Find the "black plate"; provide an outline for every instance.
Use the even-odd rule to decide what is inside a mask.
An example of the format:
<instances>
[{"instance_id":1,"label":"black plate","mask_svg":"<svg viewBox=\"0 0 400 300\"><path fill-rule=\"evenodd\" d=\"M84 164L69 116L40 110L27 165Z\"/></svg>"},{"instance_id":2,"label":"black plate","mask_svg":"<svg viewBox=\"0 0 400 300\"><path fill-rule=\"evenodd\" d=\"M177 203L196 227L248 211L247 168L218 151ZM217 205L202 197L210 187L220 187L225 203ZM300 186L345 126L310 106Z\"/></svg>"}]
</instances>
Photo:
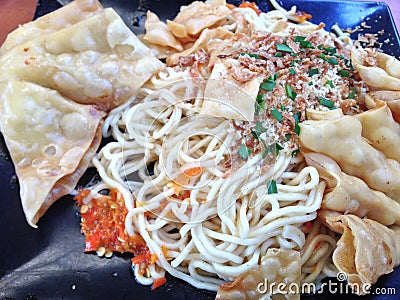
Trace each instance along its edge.
<instances>
[{"instance_id":1,"label":"black plate","mask_svg":"<svg viewBox=\"0 0 400 300\"><path fill-rule=\"evenodd\" d=\"M80 234L79 218L75 204L71 196L64 197L54 204L40 221L38 229L33 229L26 223L20 203L18 182L15 177L14 169L2 137L0 135L0 187L1 191L0 210L0 227L2 231L0 243L0 299L160 299L214 299L215 293L198 290L179 280L169 277L166 285L154 291L135 282L130 266L129 257L115 256L111 259L99 258L95 255L84 254L84 237ZM386 53L400 57L400 40L387 4L374 2L321 1L311 0L284 0L284 7L288 9L293 5L297 5L298 9L312 14L312 21L316 23L323 22L329 27L337 22L341 28L353 28L364 20L371 28L364 31L374 33L384 29L385 33L379 38L382 43L382 48ZM142 31L143 21L142 17L146 10L150 9L158 13L162 19L173 18L180 6L191 1L170 1L166 4L165 0L142 1L126 0L102 0L104 7L113 6L121 15L129 26L138 34ZM361 299L398 299L400 292L400 268L391 274L381 277L374 288L395 288L398 295L370 295ZM36 13L37 17L60 7L57 1L40 0ZM340 293L340 284L335 294L327 292L316 296L302 296L307 299L337 299ZM267 1L256 1L264 11L272 8ZM80 184L84 184L95 172L91 169ZM340 295L346 298L358 298L351 295ZM237 3L242 1L232 1Z\"/></svg>"}]
</instances>

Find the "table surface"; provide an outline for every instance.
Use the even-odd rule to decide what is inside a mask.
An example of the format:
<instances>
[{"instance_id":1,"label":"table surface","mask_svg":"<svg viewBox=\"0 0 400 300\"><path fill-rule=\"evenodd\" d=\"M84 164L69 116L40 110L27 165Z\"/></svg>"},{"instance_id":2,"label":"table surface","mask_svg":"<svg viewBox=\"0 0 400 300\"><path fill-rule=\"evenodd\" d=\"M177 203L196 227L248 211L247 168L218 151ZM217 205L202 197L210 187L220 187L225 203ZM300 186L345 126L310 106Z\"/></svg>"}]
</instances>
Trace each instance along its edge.
<instances>
[{"instance_id":1,"label":"table surface","mask_svg":"<svg viewBox=\"0 0 400 300\"><path fill-rule=\"evenodd\" d=\"M6 37L8 33L17 28L19 24L25 23L29 21L33 18L36 6L38 0L26 0L22 1L8 0L1 0L0 3L0 43L2 43ZM396 24L397 30L399 33L400 25L400 0L383 0L382 2L386 2L389 6ZM371 1L378 2L373 0L348 0L351 1Z\"/></svg>"}]
</instances>

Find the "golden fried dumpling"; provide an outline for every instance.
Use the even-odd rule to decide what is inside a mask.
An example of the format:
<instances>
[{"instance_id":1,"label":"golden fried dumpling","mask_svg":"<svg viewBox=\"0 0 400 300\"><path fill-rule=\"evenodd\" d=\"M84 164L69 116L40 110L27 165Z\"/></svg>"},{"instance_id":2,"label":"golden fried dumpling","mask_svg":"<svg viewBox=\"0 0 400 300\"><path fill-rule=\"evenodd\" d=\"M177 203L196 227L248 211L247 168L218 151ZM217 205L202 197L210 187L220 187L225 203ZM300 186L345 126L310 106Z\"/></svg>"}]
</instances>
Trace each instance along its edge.
<instances>
[{"instance_id":1,"label":"golden fried dumpling","mask_svg":"<svg viewBox=\"0 0 400 300\"><path fill-rule=\"evenodd\" d=\"M62 196L71 192L86 169L101 140L101 129L103 112L96 110L93 106L79 104L64 98L56 91L45 88L32 83L17 81L11 81L7 83L0 83L0 109L1 117L0 122L1 130L12 159L19 182L22 205L27 221L31 226L35 227L38 220L50 206L54 202Z\"/></svg>"},{"instance_id":2,"label":"golden fried dumpling","mask_svg":"<svg viewBox=\"0 0 400 300\"><path fill-rule=\"evenodd\" d=\"M306 151L322 153L332 158L346 174L358 177L364 180L368 185L372 189L380 191L400 203L400 164L395 160L386 158L382 152L374 148L366 139L362 137L362 128L361 123L356 117L350 116L344 116L331 120L324 120L320 121L308 120L300 123L301 130L299 137L301 147Z\"/></svg>"},{"instance_id":3,"label":"golden fried dumpling","mask_svg":"<svg viewBox=\"0 0 400 300\"><path fill-rule=\"evenodd\" d=\"M101 4L96 0L76 0L66 5L59 9L45 15L35 20L22 25L7 36L7 38L0 48L0 54L3 54L15 46L43 35L57 31L70 26L79 22L90 16L99 12L103 9Z\"/></svg>"},{"instance_id":4,"label":"golden fried dumpling","mask_svg":"<svg viewBox=\"0 0 400 300\"><path fill-rule=\"evenodd\" d=\"M400 204L387 196L382 192L371 189L364 181L357 177L349 175L343 172L335 161L328 156L318 153L302 153L308 165L315 167L320 175L327 183L327 187L322 201L321 208L346 214L350 213L362 217L367 217L379 222L384 225L400 224Z\"/></svg>"},{"instance_id":5,"label":"golden fried dumpling","mask_svg":"<svg viewBox=\"0 0 400 300\"><path fill-rule=\"evenodd\" d=\"M351 58L353 66L358 72L363 81L370 86L378 89L387 90L400 91L400 61L393 57L386 54L380 53L378 52L375 57L371 57L367 51L362 49L351 49Z\"/></svg>"},{"instance_id":6,"label":"golden fried dumpling","mask_svg":"<svg viewBox=\"0 0 400 300\"><path fill-rule=\"evenodd\" d=\"M29 81L58 91L63 95L77 102L85 104L95 104L103 110L107 111L123 103L128 99L155 73L161 68L162 64L151 52L129 29L113 9L108 8L71 26L55 32L41 36L15 47L0 57L0 81L15 80Z\"/></svg>"},{"instance_id":7,"label":"golden fried dumpling","mask_svg":"<svg viewBox=\"0 0 400 300\"><path fill-rule=\"evenodd\" d=\"M181 44L177 41L165 23L161 22L156 14L152 12L148 11L146 21L145 23L146 33L143 37L144 40L150 43L166 47L172 48L180 52L183 51Z\"/></svg>"},{"instance_id":8,"label":"golden fried dumpling","mask_svg":"<svg viewBox=\"0 0 400 300\"><path fill-rule=\"evenodd\" d=\"M367 219L362 219L354 215L342 215L335 212L322 210L318 215L321 220L332 230L342 235L338 242L333 254L333 261L338 270L347 274L348 281L355 292L362 295L368 292L362 288L374 284L380 276L392 272L394 268L400 264L400 227L396 226L389 228L373 220Z\"/></svg>"},{"instance_id":9,"label":"golden fried dumpling","mask_svg":"<svg viewBox=\"0 0 400 300\"><path fill-rule=\"evenodd\" d=\"M400 143L400 126L394 119L391 111L386 103L378 99L374 99L368 95L366 97L366 104L370 109L355 116L360 120L362 127L362 136L368 139L372 146L382 152L388 158L400 161Z\"/></svg>"}]
</instances>

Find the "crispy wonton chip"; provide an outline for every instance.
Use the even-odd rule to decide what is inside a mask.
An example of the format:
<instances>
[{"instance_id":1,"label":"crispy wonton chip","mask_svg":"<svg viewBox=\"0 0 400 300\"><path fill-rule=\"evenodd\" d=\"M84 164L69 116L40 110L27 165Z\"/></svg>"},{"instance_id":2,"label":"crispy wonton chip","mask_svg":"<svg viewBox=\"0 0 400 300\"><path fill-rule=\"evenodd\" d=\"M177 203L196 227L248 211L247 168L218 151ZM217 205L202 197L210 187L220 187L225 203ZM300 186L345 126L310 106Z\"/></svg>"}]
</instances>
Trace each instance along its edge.
<instances>
[{"instance_id":1,"label":"crispy wonton chip","mask_svg":"<svg viewBox=\"0 0 400 300\"><path fill-rule=\"evenodd\" d=\"M394 58L387 55L378 53L376 57L377 64L375 67L374 65L370 66L365 64L365 58L368 56L365 50L359 49L351 49L351 57L352 63L354 67L359 73L364 82L370 86L378 89L398 91L400 90L400 61Z\"/></svg>"},{"instance_id":2,"label":"crispy wonton chip","mask_svg":"<svg viewBox=\"0 0 400 300\"><path fill-rule=\"evenodd\" d=\"M319 153L302 153L305 158L308 165L315 167L320 175L327 183L327 188L320 208L339 212L345 214L353 214L362 217L367 217L376 221L384 225L400 224L400 204L387 196L384 193L370 189L364 181L356 177L348 175L342 171L336 162L327 156Z\"/></svg>"},{"instance_id":3,"label":"crispy wonton chip","mask_svg":"<svg viewBox=\"0 0 400 300\"><path fill-rule=\"evenodd\" d=\"M0 110L2 117L0 121L1 130L13 161L20 185L20 192L23 209L27 220L30 225L35 227L38 220L50 206L54 202L62 196L71 192L86 169L92 157L100 144L102 118L105 114L89 105L83 105L67 100L57 92L31 83L16 81L0 84Z\"/></svg>"},{"instance_id":4,"label":"crispy wonton chip","mask_svg":"<svg viewBox=\"0 0 400 300\"><path fill-rule=\"evenodd\" d=\"M76 0L66 5L59 9L45 15L35 20L22 25L18 28L9 34L7 38L0 48L0 55L3 54L12 48L27 41L34 39L40 36L54 32L70 26L79 22L90 16L99 12L103 9L101 4L96 0Z\"/></svg>"},{"instance_id":5,"label":"crispy wonton chip","mask_svg":"<svg viewBox=\"0 0 400 300\"><path fill-rule=\"evenodd\" d=\"M392 272L394 268L400 264L400 235L399 226L389 228L373 220L367 219L362 219L354 215L341 215L334 212L324 210L319 212L319 218L332 230L342 235L338 242L333 254L333 261L338 270L347 274L348 281L355 292L362 295L369 291L364 290L366 286L374 284L380 276Z\"/></svg>"},{"instance_id":6,"label":"crispy wonton chip","mask_svg":"<svg viewBox=\"0 0 400 300\"><path fill-rule=\"evenodd\" d=\"M347 174L361 178L367 183L370 188L383 192L388 196L400 203L400 164L395 160L386 158L382 152L374 148L366 139L362 137L362 128L361 123L356 117L350 116L344 116L333 120L316 121L308 120L300 123L301 130L299 135L301 147L307 151L322 153L334 159L343 171Z\"/></svg>"},{"instance_id":7,"label":"crispy wonton chip","mask_svg":"<svg viewBox=\"0 0 400 300\"><path fill-rule=\"evenodd\" d=\"M95 104L103 110L107 111L123 103L128 99L155 73L161 68L162 64L151 52L129 29L113 9L108 8L76 24L50 34L44 35L15 47L0 57L0 81L15 80L29 81L43 86L57 90L63 95L77 102L84 104Z\"/></svg>"},{"instance_id":8,"label":"crispy wonton chip","mask_svg":"<svg viewBox=\"0 0 400 300\"><path fill-rule=\"evenodd\" d=\"M392 113L387 104L383 101L367 96L366 99L366 105L370 109L355 116L360 120L362 127L362 136L368 139L368 140L373 146L375 148L379 150L388 158L400 161L400 143L400 125L393 119Z\"/></svg>"},{"instance_id":9,"label":"crispy wonton chip","mask_svg":"<svg viewBox=\"0 0 400 300\"><path fill-rule=\"evenodd\" d=\"M259 88L263 78L262 76L257 76L246 82L240 82L236 80L229 75L229 66L222 62L215 64L210 77L207 82L204 94L204 101L200 113L205 114L222 117L228 119L235 119L249 121L254 121L255 103Z\"/></svg>"},{"instance_id":10,"label":"crispy wonton chip","mask_svg":"<svg viewBox=\"0 0 400 300\"><path fill-rule=\"evenodd\" d=\"M369 102L376 102L380 100L385 102L387 104L391 111L393 117L396 122L400 123L400 91L373 91L375 92L371 92L366 95L366 101Z\"/></svg>"}]
</instances>

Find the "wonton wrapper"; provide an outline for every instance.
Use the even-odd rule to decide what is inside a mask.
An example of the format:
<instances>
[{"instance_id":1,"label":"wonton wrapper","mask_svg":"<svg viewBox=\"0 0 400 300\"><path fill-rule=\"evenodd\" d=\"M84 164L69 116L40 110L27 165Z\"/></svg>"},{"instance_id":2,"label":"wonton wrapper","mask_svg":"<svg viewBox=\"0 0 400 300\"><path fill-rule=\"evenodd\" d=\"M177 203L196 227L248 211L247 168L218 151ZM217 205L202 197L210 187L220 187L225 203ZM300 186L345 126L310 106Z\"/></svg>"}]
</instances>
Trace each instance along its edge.
<instances>
[{"instance_id":1,"label":"wonton wrapper","mask_svg":"<svg viewBox=\"0 0 400 300\"><path fill-rule=\"evenodd\" d=\"M20 185L20 193L23 209L27 220L30 225L35 227L38 220L50 206L54 202L62 196L71 192L86 169L101 140L101 128L103 113L88 105L82 105L65 99L58 92L27 82L12 81L0 84L0 110L2 117L0 121L1 130L13 161Z\"/></svg>"},{"instance_id":2,"label":"wonton wrapper","mask_svg":"<svg viewBox=\"0 0 400 300\"><path fill-rule=\"evenodd\" d=\"M123 103L130 97L155 73L161 68L162 64L151 52L128 28L113 9L108 8L72 26L27 42L12 49L0 57L0 81L17 80L29 81L50 88L57 90L63 95L77 102L84 104L95 104L103 110L109 110Z\"/></svg>"},{"instance_id":3,"label":"wonton wrapper","mask_svg":"<svg viewBox=\"0 0 400 300\"><path fill-rule=\"evenodd\" d=\"M208 1L204 2L198 1L193 1L190 5L182 7L181 10L174 19L174 20L167 22L168 27L175 36L181 39L186 40L184 39L193 40L192 36L198 36L204 29L209 28L215 25L220 21L224 20L233 12L225 5L225 1Z\"/></svg>"},{"instance_id":4,"label":"wonton wrapper","mask_svg":"<svg viewBox=\"0 0 400 300\"><path fill-rule=\"evenodd\" d=\"M361 135L362 129L360 121L356 117L350 116L344 116L339 119L319 121L308 120L300 123L301 130L299 136L301 147L316 152L324 154L335 160L343 171L348 174L362 179L367 183L370 188L383 192L388 196L400 203L400 163L391 159L387 159L382 153L370 145Z\"/></svg>"},{"instance_id":5,"label":"wonton wrapper","mask_svg":"<svg viewBox=\"0 0 400 300\"><path fill-rule=\"evenodd\" d=\"M70 26L79 22L90 16L99 12L103 9L101 4L96 0L76 0L66 5L31 22L24 24L9 34L7 38L0 48L0 55L3 54L15 46L36 38L40 36L54 32Z\"/></svg>"},{"instance_id":6,"label":"wonton wrapper","mask_svg":"<svg viewBox=\"0 0 400 300\"><path fill-rule=\"evenodd\" d=\"M320 175L327 183L327 188L321 205L321 209L331 210L346 214L350 213L362 217L367 217L376 221L384 225L400 224L400 204L387 196L384 193L370 189L366 183L359 178L345 174L340 168L334 160L320 153L302 153L308 165L315 167Z\"/></svg>"},{"instance_id":7,"label":"wonton wrapper","mask_svg":"<svg viewBox=\"0 0 400 300\"><path fill-rule=\"evenodd\" d=\"M354 67L358 72L363 81L368 85L375 88L380 89L387 90L400 91L400 61L388 55L381 53L377 53L376 59L377 61L377 66L364 66L364 58L367 54L365 50L357 49L351 49L351 57L352 63Z\"/></svg>"},{"instance_id":8,"label":"wonton wrapper","mask_svg":"<svg viewBox=\"0 0 400 300\"><path fill-rule=\"evenodd\" d=\"M188 56L202 49L207 48L207 44L211 41L217 39L222 39L220 40L226 39L234 35L233 33L225 29L221 28L214 29L207 29L203 30L200 36L192 46L184 51L179 53L175 53L167 57L166 61L169 66L177 65L181 56Z\"/></svg>"},{"instance_id":9,"label":"wonton wrapper","mask_svg":"<svg viewBox=\"0 0 400 300\"><path fill-rule=\"evenodd\" d=\"M234 282L225 283L220 285L218 291L216 298L221 300L250 299L292 299L290 300L300 299L300 294L290 294L294 290L289 288L291 284L300 287L301 269L301 261L300 252L293 250L271 248L267 250L266 255L261 258L261 264L256 268L250 270L236 278ZM280 291L285 291L287 294L277 294L277 286L282 283L285 284L285 288L281 288ZM271 283L273 285L271 294Z\"/></svg>"},{"instance_id":10,"label":"wonton wrapper","mask_svg":"<svg viewBox=\"0 0 400 300\"><path fill-rule=\"evenodd\" d=\"M342 235L338 242L333 254L333 261L338 270L347 274L348 280L352 288L355 283L359 287L353 291L363 294L367 292L363 290L363 286L374 284L380 276L392 272L395 267L400 264L400 234L399 227L395 226L391 229L373 220L367 219L362 219L353 215L342 215L328 211L320 211L318 215L321 220L332 230Z\"/></svg>"},{"instance_id":11,"label":"wonton wrapper","mask_svg":"<svg viewBox=\"0 0 400 300\"><path fill-rule=\"evenodd\" d=\"M228 119L235 119L247 121L253 121L255 109L255 101L258 93L259 87L263 79L263 76L258 76L246 82L239 82L229 76L229 67L225 62L220 62L215 64L210 77L207 82L204 94L204 101L201 109L200 114L205 114L222 117Z\"/></svg>"},{"instance_id":12,"label":"wonton wrapper","mask_svg":"<svg viewBox=\"0 0 400 300\"><path fill-rule=\"evenodd\" d=\"M174 48L176 50L180 52L183 51L181 44L176 40L174 36L170 31L167 25L159 20L158 16L154 13L148 11L146 20L145 25L146 32L143 38L145 41L162 46Z\"/></svg>"},{"instance_id":13,"label":"wonton wrapper","mask_svg":"<svg viewBox=\"0 0 400 300\"><path fill-rule=\"evenodd\" d=\"M375 92L371 92L366 95L366 101L371 102L379 102L379 100L383 101L387 104L391 111L393 117L396 122L400 123L400 91L373 91Z\"/></svg>"},{"instance_id":14,"label":"wonton wrapper","mask_svg":"<svg viewBox=\"0 0 400 300\"><path fill-rule=\"evenodd\" d=\"M368 140L373 146L375 148L379 150L388 158L400 161L400 125L395 121L389 108L385 102L380 100L374 99L367 95L366 98L366 104L370 109L355 116L360 120L362 127L362 136L368 139Z\"/></svg>"}]
</instances>

